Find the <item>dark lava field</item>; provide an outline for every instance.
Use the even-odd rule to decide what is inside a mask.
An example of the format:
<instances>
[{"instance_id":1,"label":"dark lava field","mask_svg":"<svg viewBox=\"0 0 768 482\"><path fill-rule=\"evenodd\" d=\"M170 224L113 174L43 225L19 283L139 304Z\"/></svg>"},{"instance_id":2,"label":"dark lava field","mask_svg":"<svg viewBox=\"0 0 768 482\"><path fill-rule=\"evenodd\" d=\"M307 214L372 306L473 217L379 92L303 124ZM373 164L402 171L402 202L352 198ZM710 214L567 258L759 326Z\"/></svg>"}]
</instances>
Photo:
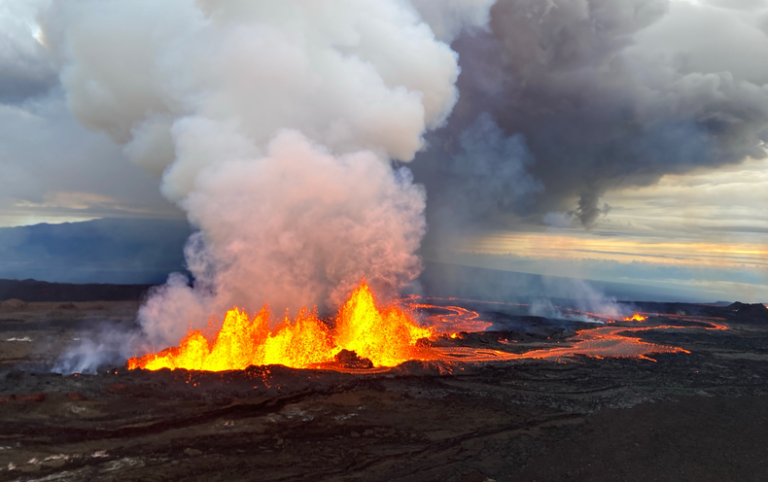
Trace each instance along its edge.
<instances>
[{"instance_id":1,"label":"dark lava field","mask_svg":"<svg viewBox=\"0 0 768 482\"><path fill-rule=\"evenodd\" d=\"M138 303L129 301L89 302L23 302L11 300L0 303L0 480L37 481L185 481L444 481L467 482L514 481L767 481L768 469L768 309L761 305L636 304L640 310L657 314L649 320L660 327L627 334L655 344L678 347L691 353L664 353L645 358L592 357L588 352L558 359L527 359L477 363L413 361L381 373L298 370L279 366L253 367L240 372L130 371L118 364L95 375L61 375L49 372L64 349L108 325L131 328ZM579 336L576 331L595 329L603 325L519 316L494 305L472 306L464 304L495 324L489 331L440 339L434 343L521 353L568 345ZM712 329L711 320L728 329Z\"/></svg>"}]
</instances>

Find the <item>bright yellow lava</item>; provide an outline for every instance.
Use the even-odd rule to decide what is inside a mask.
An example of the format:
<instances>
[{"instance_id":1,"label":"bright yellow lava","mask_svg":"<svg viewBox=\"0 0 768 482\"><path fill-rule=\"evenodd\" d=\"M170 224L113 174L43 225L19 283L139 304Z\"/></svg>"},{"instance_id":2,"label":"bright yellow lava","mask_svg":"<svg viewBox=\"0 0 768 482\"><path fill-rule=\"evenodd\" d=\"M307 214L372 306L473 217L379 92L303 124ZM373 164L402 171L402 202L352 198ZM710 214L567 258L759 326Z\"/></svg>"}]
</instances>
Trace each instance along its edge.
<instances>
[{"instance_id":1,"label":"bright yellow lava","mask_svg":"<svg viewBox=\"0 0 768 482\"><path fill-rule=\"evenodd\" d=\"M360 358L367 358L377 367L393 367L407 360L423 358L423 353L416 346L417 340L433 336L433 329L418 326L405 311L395 305L380 309L376 306L370 287L363 280L337 314L333 328L319 319L315 313L304 309L295 320L285 319L273 329L269 328L271 314L265 307L251 320L247 313L235 308L227 312L222 327L211 342L198 330L191 330L177 347L169 348L158 353L128 359L129 369L143 368L151 371L164 368L214 371L239 370L252 365L279 364L295 368L307 368L321 364L334 362L336 355L342 350L354 351Z\"/></svg>"},{"instance_id":2,"label":"bright yellow lava","mask_svg":"<svg viewBox=\"0 0 768 482\"><path fill-rule=\"evenodd\" d=\"M623 321L628 322L634 321L641 322L646 320L648 318L645 316L643 316L637 313L636 313L631 317L625 317L624 316Z\"/></svg>"}]
</instances>

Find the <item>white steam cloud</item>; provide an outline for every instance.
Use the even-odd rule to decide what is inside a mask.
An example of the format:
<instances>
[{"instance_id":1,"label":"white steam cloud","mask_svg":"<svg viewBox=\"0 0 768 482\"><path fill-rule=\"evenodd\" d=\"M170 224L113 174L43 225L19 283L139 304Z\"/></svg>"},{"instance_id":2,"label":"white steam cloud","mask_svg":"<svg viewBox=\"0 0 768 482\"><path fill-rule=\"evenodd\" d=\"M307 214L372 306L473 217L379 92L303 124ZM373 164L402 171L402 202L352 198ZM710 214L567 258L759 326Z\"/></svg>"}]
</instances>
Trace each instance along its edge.
<instances>
[{"instance_id":1,"label":"white steam cloud","mask_svg":"<svg viewBox=\"0 0 768 482\"><path fill-rule=\"evenodd\" d=\"M607 296L600 290L583 280L574 278L544 278L545 292L555 294L572 303L577 313L557 306L551 298L540 298L533 301L529 308L529 315L555 319L561 319L591 323L602 323L603 316L613 320L619 320L632 314L632 306L618 303L616 298Z\"/></svg>"},{"instance_id":2,"label":"white steam cloud","mask_svg":"<svg viewBox=\"0 0 768 482\"><path fill-rule=\"evenodd\" d=\"M434 32L437 39L450 43L463 31L474 33L478 30L488 30L488 25L490 21L490 10L497 0L411 0L411 2Z\"/></svg>"},{"instance_id":3,"label":"white steam cloud","mask_svg":"<svg viewBox=\"0 0 768 482\"><path fill-rule=\"evenodd\" d=\"M390 161L410 162L424 146L423 133L444 124L459 96L455 85L459 72L457 57L447 43L463 28L484 28L493 0L441 2L390 0L259 0L167 0L87 0L55 3L42 17L47 45L54 49L70 108L82 125L108 133L135 163L162 177L162 193L187 211L190 221L202 231L187 244L187 261L196 281L194 288L177 276L153 295L139 314L150 345L176 344L190 326L202 326L210 315L237 305L253 311L268 302L276 312L306 305L333 308L363 276L382 291L394 293L415 279L422 268L416 253L425 231L425 195L405 168L394 169Z\"/></svg>"}]
</instances>

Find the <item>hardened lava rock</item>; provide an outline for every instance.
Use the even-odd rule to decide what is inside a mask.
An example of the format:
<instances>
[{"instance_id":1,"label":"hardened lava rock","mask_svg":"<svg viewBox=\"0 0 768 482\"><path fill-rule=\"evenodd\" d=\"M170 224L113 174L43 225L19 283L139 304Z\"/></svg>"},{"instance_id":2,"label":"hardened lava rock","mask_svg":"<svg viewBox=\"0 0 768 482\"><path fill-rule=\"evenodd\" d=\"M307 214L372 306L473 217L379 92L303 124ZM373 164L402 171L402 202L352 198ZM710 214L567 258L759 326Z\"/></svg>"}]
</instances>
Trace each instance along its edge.
<instances>
[{"instance_id":1,"label":"hardened lava rock","mask_svg":"<svg viewBox=\"0 0 768 482\"><path fill-rule=\"evenodd\" d=\"M355 351L343 349L334 357L337 364L345 368L358 369L368 369L373 368L373 364L371 360L367 358L362 358L357 355Z\"/></svg>"}]
</instances>

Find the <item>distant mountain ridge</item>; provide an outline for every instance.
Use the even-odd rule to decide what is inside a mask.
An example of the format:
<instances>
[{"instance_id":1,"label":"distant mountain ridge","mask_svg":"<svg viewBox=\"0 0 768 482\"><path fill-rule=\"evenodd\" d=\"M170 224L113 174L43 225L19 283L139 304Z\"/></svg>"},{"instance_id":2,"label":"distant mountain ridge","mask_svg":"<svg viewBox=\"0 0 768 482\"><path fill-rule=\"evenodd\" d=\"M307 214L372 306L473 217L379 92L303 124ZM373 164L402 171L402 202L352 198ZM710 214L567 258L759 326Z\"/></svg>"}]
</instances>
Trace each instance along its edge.
<instances>
[{"instance_id":1,"label":"distant mountain ridge","mask_svg":"<svg viewBox=\"0 0 768 482\"><path fill-rule=\"evenodd\" d=\"M422 294L429 296L466 298L491 301L526 302L539 298L570 300L581 299L594 293L626 301L681 301L647 291L647 287L579 280L438 263L426 263L426 268L419 281ZM53 302L76 301L117 301L142 299L150 288L165 281L150 284L54 283L30 279L20 280L0 279L0 302L9 299L18 299L28 302L48 301ZM730 306L735 309L765 308L761 305L745 305L737 303ZM763 311L759 314L768 314L768 310Z\"/></svg>"},{"instance_id":2,"label":"distant mountain ridge","mask_svg":"<svg viewBox=\"0 0 768 482\"><path fill-rule=\"evenodd\" d=\"M0 228L0 278L15 279L32 279L53 282L76 283L153 284L164 282L169 272L184 270L183 246L192 231L186 220L132 219L107 218L86 222L54 224L43 224L6 228Z\"/></svg>"},{"instance_id":3,"label":"distant mountain ridge","mask_svg":"<svg viewBox=\"0 0 768 482\"><path fill-rule=\"evenodd\" d=\"M709 300L689 297L684 299L677 295L672 295L659 288L627 283L616 283L555 276L550 276L434 262L425 262L425 269L419 280L424 294L432 296L450 296L491 301L526 302L536 298L561 299L584 299L592 297L608 297L623 301L648 301L671 302L675 301L694 302L704 302Z\"/></svg>"},{"instance_id":4,"label":"distant mountain ridge","mask_svg":"<svg viewBox=\"0 0 768 482\"><path fill-rule=\"evenodd\" d=\"M73 302L96 301L116 301L139 300L143 298L152 285L87 284L51 283L29 279L25 280L14 280L0 279L0 302L12 299L17 299L27 302Z\"/></svg>"},{"instance_id":5,"label":"distant mountain ridge","mask_svg":"<svg viewBox=\"0 0 768 482\"><path fill-rule=\"evenodd\" d=\"M111 297L112 289L101 285L140 285L140 288L115 289L114 293L123 293L131 299L151 285L164 283L170 272L185 271L183 248L192 230L185 220L132 219L106 218L89 222L35 225L0 229L0 279L42 282L88 284L93 287L69 288L41 284L37 286L49 297L56 297L58 293L72 293L75 297L63 301L78 301L89 290ZM499 301L522 301L538 298L582 299L597 295L629 301L671 301L706 302L711 300L680 295L649 286L558 277L432 262L426 262L424 271L419 279L420 293L436 296L450 296ZM0 290L0 297L25 299L21 296L5 295Z\"/></svg>"}]
</instances>

